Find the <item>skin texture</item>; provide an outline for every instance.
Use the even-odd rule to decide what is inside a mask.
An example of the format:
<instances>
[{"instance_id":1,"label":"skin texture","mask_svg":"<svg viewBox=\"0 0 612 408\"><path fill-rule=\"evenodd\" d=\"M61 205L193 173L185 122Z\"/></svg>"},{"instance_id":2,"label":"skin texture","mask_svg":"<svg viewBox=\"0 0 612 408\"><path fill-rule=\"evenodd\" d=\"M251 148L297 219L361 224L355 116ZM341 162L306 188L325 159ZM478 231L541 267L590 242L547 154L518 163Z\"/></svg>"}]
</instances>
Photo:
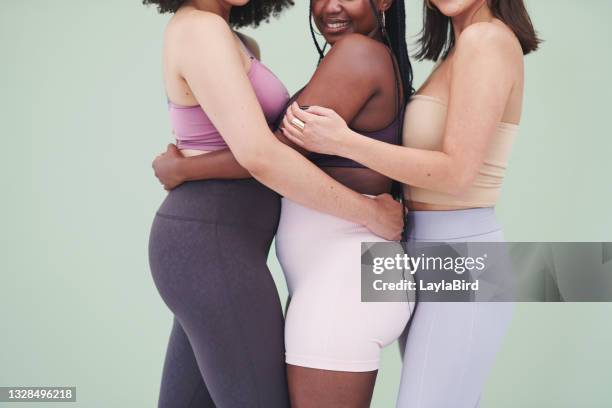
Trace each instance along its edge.
<instances>
[{"instance_id":1,"label":"skin texture","mask_svg":"<svg viewBox=\"0 0 612 408\"><path fill-rule=\"evenodd\" d=\"M348 157L405 184L452 194L461 194L471 185L485 156L490 140L499 122L518 124L521 117L523 89L523 54L517 38L505 24L492 16L485 1L479 0L470 1L432 0L433 5L441 4L443 10L451 10L457 43L447 59L441 62L417 93L438 98L449 105L442 151L430 151L400 146L396 146L364 137L349 129L340 117L329 109L314 106L304 112L294 106L287 114L289 121L295 116L307 124L302 133L293 127L287 135L294 143L309 150ZM459 208L411 202L410 208L418 210L446 210Z\"/></svg>"},{"instance_id":2,"label":"skin texture","mask_svg":"<svg viewBox=\"0 0 612 408\"><path fill-rule=\"evenodd\" d=\"M377 26L368 0L350 2L328 1L314 1L313 14L317 27L333 47L323 60L308 85L296 100L295 105L306 105L319 104L335 108L340 116L355 127L374 130L385 127L394 117L395 84L393 80L393 68L386 49L380 43L355 33L371 33ZM378 371L366 372L341 372L288 365L287 373L292 407L299 408L330 407L369 407ZM327 169L330 173L363 191L366 184L375 177L369 169ZM347 24L343 31L329 30L327 24L341 21ZM285 119L283 129L294 128ZM354 179L344 176L351 173L355 175ZM386 9L389 3L378 5ZM390 184L380 181L389 189Z\"/></svg>"},{"instance_id":3,"label":"skin texture","mask_svg":"<svg viewBox=\"0 0 612 408\"><path fill-rule=\"evenodd\" d=\"M179 104L199 104L204 109L224 138L237 162L259 181L283 195L305 206L364 225L374 233L387 239L396 239L401 235L402 223L401 206L388 195L372 199L359 194L331 178L289 146L280 142L270 131L246 74L245 61L246 57L240 50L238 40L227 24L231 2L209 1L192 1L183 6L173 17L166 29L164 52L164 75L168 97L173 102ZM220 15L209 11L212 6L220 9ZM234 1L234 5L246 3ZM287 178L285 174L292 174L292 178Z\"/></svg>"},{"instance_id":4,"label":"skin texture","mask_svg":"<svg viewBox=\"0 0 612 408\"><path fill-rule=\"evenodd\" d=\"M378 40L376 23L369 0L346 1L330 0L318 0L313 3L313 13L316 25L327 38L332 47L307 85L296 100L299 105L319 104L335 109L342 118L356 128L366 130L376 130L386 127L395 117L396 84L393 75L393 61L386 47ZM377 372L341 372L288 365L288 377L292 407L300 408L315 407L319 408L332 407L369 407ZM236 152L230 139L225 139L231 148L183 159L181 152L173 145L169 145L168 150L154 161L155 172L166 188L170 189L186 180L218 178L247 178L253 171L247 168L240 156L246 154L244 146L239 147L243 152ZM391 180L369 169L326 168L326 172L344 185L363 193L375 194L390 192ZM309 152L292 143L279 131L275 137L305 154ZM329 29L328 23L336 23L341 21L347 24L342 30ZM378 7L382 10L389 8L390 0L378 1ZM250 148L263 151L262 147L250 142ZM296 170L287 170L284 174L294 175ZM181 104L190 104L190 101L177 101ZM249 58L242 55L242 63ZM203 107L208 114L209 105ZM230 95L236 95L231 91L225 91ZM219 127L221 134L225 135L224 130ZM240 99L232 97L233 102ZM214 112L210 117L215 120ZM194 69L205 69L201 66ZM320 183L313 179L312 183ZM250 137L249 132L244 135Z\"/></svg>"},{"instance_id":5,"label":"skin texture","mask_svg":"<svg viewBox=\"0 0 612 408\"><path fill-rule=\"evenodd\" d=\"M263 184L305 206L364 225L374 233L388 239L396 239L401 235L402 223L401 206L388 196L371 199L355 192L334 180L290 147L280 142L270 131L246 74L243 55L238 46L237 40L223 16L206 11L211 1L194 1L179 9L168 25L165 35L164 76L169 99L178 104L197 102L204 109L226 141L237 162ZM292 179L286 178L287 174L293 174ZM207 58L213 54L217 58Z\"/></svg>"},{"instance_id":6,"label":"skin texture","mask_svg":"<svg viewBox=\"0 0 612 408\"><path fill-rule=\"evenodd\" d=\"M317 104L333 108L354 128L366 131L384 128L393 120L395 108L389 95L395 92L395 83L392 75L387 75L391 68L391 59L386 48L374 40L368 46L362 46L363 35L350 35L361 32L373 37L376 33L376 22L368 0L346 2L318 0L313 3L313 14L322 18L315 18L315 23L331 44L343 43L333 47L299 97L298 102L303 105ZM191 157L181 161L183 155L191 155L192 151L179 153L175 146L169 145L166 152L155 159L153 165L156 175L168 191L186 180L249 178L251 174L240 165L229 149L207 153L206 157ZM373 195L388 193L391 187L391 179L368 169L323 168L326 173L346 186L361 193ZM307 155L308 151L300 148L290 141L280 131L276 133L278 139ZM326 22L346 22L347 26L341 31L328 30ZM388 9L390 2L386 0L378 2L380 9ZM356 15L359 19L349 18ZM360 64L353 63L360 60Z\"/></svg>"}]
</instances>

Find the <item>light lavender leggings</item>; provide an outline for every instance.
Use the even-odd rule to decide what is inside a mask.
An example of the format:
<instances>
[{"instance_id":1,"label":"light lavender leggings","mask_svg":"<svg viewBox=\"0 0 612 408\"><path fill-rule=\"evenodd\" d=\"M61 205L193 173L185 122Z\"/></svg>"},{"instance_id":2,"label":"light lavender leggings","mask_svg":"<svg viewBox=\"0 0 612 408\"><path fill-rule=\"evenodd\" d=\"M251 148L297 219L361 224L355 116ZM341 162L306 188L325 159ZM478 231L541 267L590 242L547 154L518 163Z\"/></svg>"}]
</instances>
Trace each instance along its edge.
<instances>
[{"instance_id":1,"label":"light lavender leggings","mask_svg":"<svg viewBox=\"0 0 612 408\"><path fill-rule=\"evenodd\" d=\"M397 408L474 408L479 406L481 391L512 317L513 303L459 302L420 302L414 313L413 320L400 339L400 349L403 353L403 366ZM500 242L504 240L501 228L496 218L494 207L453 211L413 211L408 216L408 240L421 241L467 242L472 241Z\"/></svg>"}]
</instances>

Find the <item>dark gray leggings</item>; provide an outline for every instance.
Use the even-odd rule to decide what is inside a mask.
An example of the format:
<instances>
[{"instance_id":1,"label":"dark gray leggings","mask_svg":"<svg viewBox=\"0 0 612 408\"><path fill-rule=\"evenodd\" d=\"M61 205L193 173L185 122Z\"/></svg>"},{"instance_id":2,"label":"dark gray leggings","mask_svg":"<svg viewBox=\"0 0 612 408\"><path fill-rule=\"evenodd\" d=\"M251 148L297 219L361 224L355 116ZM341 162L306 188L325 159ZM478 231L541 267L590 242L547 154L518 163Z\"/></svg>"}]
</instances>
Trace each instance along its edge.
<instances>
[{"instance_id":1,"label":"dark gray leggings","mask_svg":"<svg viewBox=\"0 0 612 408\"><path fill-rule=\"evenodd\" d=\"M275 285L266 264L269 249L278 224L280 209L280 196L253 179L190 181L171 191L156 214L150 234L149 261L153 279L163 300L175 315L164 364L158 408L216 407L221 408L266 408L289 407L284 357L283 320L281 305Z\"/></svg>"}]
</instances>

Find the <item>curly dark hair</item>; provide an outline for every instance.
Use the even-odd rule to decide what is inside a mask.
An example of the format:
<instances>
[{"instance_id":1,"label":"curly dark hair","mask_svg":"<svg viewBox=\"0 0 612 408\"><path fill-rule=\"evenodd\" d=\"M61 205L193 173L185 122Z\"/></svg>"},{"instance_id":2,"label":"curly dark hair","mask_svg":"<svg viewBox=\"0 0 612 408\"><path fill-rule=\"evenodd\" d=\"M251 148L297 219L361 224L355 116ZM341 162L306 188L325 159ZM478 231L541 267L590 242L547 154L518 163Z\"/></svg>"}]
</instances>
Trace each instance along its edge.
<instances>
[{"instance_id":1,"label":"curly dark hair","mask_svg":"<svg viewBox=\"0 0 612 408\"><path fill-rule=\"evenodd\" d=\"M235 28L239 28L248 26L257 27L263 22L268 22L271 17L278 17L283 10L294 5L294 0L253 0L243 6L236 6L232 8L229 24ZM143 0L143 4L148 5L152 4L157 6L159 13L175 13L187 0Z\"/></svg>"}]
</instances>

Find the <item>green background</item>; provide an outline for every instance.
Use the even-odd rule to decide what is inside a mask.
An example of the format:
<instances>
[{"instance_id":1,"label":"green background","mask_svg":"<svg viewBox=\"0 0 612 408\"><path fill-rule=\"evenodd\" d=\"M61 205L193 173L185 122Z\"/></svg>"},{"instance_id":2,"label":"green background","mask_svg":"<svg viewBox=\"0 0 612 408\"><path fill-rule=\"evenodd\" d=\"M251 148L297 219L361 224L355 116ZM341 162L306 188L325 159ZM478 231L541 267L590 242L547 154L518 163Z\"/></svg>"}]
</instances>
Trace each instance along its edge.
<instances>
[{"instance_id":1,"label":"green background","mask_svg":"<svg viewBox=\"0 0 612 408\"><path fill-rule=\"evenodd\" d=\"M153 407L156 403L171 315L158 294L149 273L147 253L148 234L153 215L165 194L151 172L150 162L171 140L161 76L161 39L167 17L141 5L138 0L3 1L0 7L0 128L3 144L0 163L2 174L0 308L0 386L77 385L78 403L65 406L94 407ZM611 59L610 52L612 1L532 0L528 2L534 24L546 41L539 52L527 58L526 102L520 135L515 145L498 212L509 240L568 241L612 241L612 217L610 213L612 164L609 113ZM612 328L610 324L612 304L520 304L486 387L481 407L611 407ZM293 92L300 87L314 70L316 55L307 30L307 1L297 0L298 5L272 24L245 31L259 39L263 59ZM401 368L396 345L385 349L372 407L393 407ZM421 1L406 1L410 41L418 31L421 23ZM276 260L271 253L270 262L282 297L287 292ZM416 86L425 79L432 64L415 63Z\"/></svg>"}]
</instances>

